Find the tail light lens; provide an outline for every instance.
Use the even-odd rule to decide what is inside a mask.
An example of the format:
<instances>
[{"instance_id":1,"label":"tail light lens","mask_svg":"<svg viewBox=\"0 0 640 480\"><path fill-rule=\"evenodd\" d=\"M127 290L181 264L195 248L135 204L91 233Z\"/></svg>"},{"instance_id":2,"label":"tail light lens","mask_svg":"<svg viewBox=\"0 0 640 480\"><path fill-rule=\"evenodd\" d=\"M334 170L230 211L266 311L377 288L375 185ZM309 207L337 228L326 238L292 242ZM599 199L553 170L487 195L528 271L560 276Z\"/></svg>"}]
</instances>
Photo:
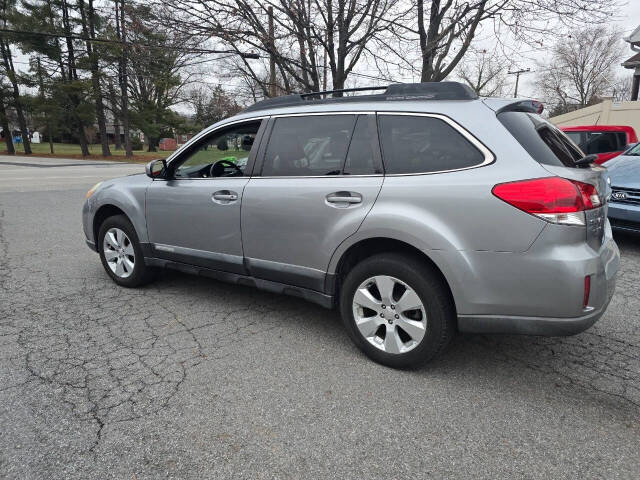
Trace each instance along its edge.
<instances>
[{"instance_id":1,"label":"tail light lens","mask_svg":"<svg viewBox=\"0 0 640 480\"><path fill-rule=\"evenodd\" d=\"M504 183L494 186L492 193L497 197L509 204L525 212L553 223L569 225L585 225L584 211L601 206L601 200L594 185L558 177L543 178Z\"/></svg>"}]
</instances>

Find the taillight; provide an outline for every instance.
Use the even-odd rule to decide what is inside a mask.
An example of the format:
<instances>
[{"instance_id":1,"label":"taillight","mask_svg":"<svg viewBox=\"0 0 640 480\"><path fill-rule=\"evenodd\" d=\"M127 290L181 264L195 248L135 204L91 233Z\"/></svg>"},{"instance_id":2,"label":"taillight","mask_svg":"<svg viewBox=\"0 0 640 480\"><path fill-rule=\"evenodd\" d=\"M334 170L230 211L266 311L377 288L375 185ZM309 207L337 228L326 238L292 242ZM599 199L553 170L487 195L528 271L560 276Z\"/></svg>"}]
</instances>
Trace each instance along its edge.
<instances>
[{"instance_id":1,"label":"taillight","mask_svg":"<svg viewBox=\"0 0 640 480\"><path fill-rule=\"evenodd\" d=\"M493 187L492 192L495 196L515 207L528 213L553 223L572 225L585 225L584 210L596 208L602 203L594 185L558 177L543 178L511 182L499 184Z\"/></svg>"}]
</instances>

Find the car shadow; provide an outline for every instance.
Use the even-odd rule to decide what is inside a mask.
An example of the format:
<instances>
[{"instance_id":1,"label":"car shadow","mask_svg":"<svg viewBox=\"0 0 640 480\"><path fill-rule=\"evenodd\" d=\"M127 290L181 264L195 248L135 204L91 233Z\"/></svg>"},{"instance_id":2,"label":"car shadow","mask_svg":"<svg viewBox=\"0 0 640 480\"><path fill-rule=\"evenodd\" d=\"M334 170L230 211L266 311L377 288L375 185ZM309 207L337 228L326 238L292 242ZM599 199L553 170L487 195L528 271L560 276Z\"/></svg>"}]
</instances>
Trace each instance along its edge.
<instances>
[{"instance_id":1,"label":"car shadow","mask_svg":"<svg viewBox=\"0 0 640 480\"><path fill-rule=\"evenodd\" d=\"M617 404L622 408L640 409L640 336L623 335L611 328L608 321L580 334L569 337L546 337L499 335L478 335L458 334L445 353L425 366L406 373L422 377L463 374L469 378L484 379L483 385L490 385L500 377L506 382L527 382L531 377L543 378L549 388L564 387L568 395L581 396L587 393ZM307 337L340 344L336 349L344 349L350 357L349 362L369 362L349 341L337 311L331 311L297 298L267 293L248 287L227 284L206 278L191 276L167 269L153 288L188 291L191 302L201 303L204 309L209 301L213 309L217 298L223 297L230 310L251 304L263 308L264 320L284 330L295 329Z\"/></svg>"}]
</instances>

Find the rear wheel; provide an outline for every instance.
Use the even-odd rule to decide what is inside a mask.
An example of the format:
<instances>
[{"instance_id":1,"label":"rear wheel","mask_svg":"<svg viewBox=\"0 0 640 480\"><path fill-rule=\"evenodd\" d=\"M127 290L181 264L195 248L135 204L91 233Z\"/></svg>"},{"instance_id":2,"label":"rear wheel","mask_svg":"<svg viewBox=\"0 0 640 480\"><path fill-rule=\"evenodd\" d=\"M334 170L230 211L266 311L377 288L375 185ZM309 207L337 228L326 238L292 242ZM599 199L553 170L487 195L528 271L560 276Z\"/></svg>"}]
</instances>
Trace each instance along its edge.
<instances>
[{"instance_id":1,"label":"rear wheel","mask_svg":"<svg viewBox=\"0 0 640 480\"><path fill-rule=\"evenodd\" d=\"M145 265L143 253L135 230L128 218L122 215L108 217L100 226L97 243L102 263L105 270L114 281L119 285L127 287L136 287L147 283L152 279L153 273L152 269Z\"/></svg>"},{"instance_id":2,"label":"rear wheel","mask_svg":"<svg viewBox=\"0 0 640 480\"><path fill-rule=\"evenodd\" d=\"M340 295L340 310L346 328L354 342L364 353L377 362L396 368L414 367L425 363L444 350L453 336L455 327L455 314L450 294L439 275L417 258L409 255L390 253L372 256L359 263L346 275Z\"/></svg>"}]
</instances>

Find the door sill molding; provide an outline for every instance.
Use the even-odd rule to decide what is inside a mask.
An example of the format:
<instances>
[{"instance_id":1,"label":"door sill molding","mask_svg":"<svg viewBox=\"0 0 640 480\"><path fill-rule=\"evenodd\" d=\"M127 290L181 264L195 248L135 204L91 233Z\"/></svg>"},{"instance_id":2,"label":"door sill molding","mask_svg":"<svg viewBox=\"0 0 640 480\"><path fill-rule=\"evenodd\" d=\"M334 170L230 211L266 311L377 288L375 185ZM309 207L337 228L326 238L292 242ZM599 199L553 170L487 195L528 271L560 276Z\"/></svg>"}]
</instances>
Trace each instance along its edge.
<instances>
[{"instance_id":1,"label":"door sill molding","mask_svg":"<svg viewBox=\"0 0 640 480\"><path fill-rule=\"evenodd\" d=\"M331 295L327 295L314 290L240 274L193 265L160 258L151 257L144 260L146 264L153 267L171 268L186 273L203 276L230 283L257 288L257 289L274 293L287 295L301 298L329 309L334 308L334 297Z\"/></svg>"}]
</instances>

